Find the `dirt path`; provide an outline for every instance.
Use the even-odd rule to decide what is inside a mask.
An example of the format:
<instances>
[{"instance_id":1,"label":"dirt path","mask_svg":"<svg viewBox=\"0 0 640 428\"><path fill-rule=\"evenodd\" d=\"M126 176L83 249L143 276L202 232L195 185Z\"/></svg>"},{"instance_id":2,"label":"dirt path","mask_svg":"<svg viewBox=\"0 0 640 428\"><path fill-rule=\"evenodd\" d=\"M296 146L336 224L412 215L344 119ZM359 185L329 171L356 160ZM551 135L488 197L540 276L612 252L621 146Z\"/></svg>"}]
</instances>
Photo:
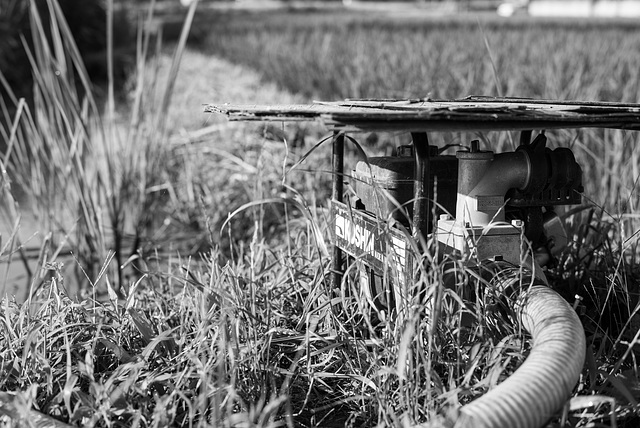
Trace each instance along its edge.
<instances>
[{"instance_id":1,"label":"dirt path","mask_svg":"<svg viewBox=\"0 0 640 428\"><path fill-rule=\"evenodd\" d=\"M264 81L261 75L257 72L235 64L220 58L210 56L194 50L187 50L184 55L177 80L171 106L170 119L177 130L195 130L216 124L224 124L229 122L221 115L203 114L203 104L213 103L218 104L228 103L241 104L284 104L305 102L303 98L278 88L276 84ZM163 67L168 68L170 58L166 56L163 60Z\"/></svg>"}]
</instances>

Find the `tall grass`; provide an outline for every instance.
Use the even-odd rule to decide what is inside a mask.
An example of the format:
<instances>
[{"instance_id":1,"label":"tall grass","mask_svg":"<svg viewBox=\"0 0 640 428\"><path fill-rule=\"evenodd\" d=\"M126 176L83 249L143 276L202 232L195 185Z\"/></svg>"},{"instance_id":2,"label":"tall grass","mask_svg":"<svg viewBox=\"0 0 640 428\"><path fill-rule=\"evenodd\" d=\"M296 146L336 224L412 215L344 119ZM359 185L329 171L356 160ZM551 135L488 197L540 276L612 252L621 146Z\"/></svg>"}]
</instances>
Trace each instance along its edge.
<instances>
[{"instance_id":1,"label":"tall grass","mask_svg":"<svg viewBox=\"0 0 640 428\"><path fill-rule=\"evenodd\" d=\"M6 117L4 123L13 124L12 129L1 129L9 147L2 158L14 185L28 195L28 202L43 230L53 232L53 244L68 244L77 260L79 281L86 283L94 278L110 250L115 252L113 271L118 288L123 281L121 268L129 257L136 255L152 222L159 198L152 189L163 183L171 172L165 169L170 154L166 116L171 100L172 86L189 29L190 19L186 21L182 37L177 46L168 79L162 82L153 75L155 49L150 32L139 32L132 107L126 116L115 112L112 44L107 45L109 83L106 107L99 105L82 59L56 0L47 0L50 28L44 27L38 8L32 1L30 9L33 48L25 47L32 67L34 82L33 105L28 105L13 97L2 101L2 110L6 116L11 110L9 103L18 106L16 118ZM113 16L113 2L109 2L108 18ZM111 31L113 21L109 18L107 27ZM152 18L152 7L146 21ZM195 12L192 7L189 17Z\"/></svg>"}]
</instances>

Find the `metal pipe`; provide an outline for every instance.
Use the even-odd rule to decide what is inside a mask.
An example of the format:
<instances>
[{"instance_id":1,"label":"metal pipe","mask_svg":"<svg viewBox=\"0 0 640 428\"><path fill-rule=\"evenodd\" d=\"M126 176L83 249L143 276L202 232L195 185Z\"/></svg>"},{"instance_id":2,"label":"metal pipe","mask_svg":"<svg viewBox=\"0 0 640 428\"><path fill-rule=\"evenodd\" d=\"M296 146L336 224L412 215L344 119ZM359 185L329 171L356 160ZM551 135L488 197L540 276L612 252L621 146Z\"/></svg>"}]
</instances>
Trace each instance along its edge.
<instances>
[{"instance_id":1,"label":"metal pipe","mask_svg":"<svg viewBox=\"0 0 640 428\"><path fill-rule=\"evenodd\" d=\"M459 416L455 424L455 428L539 428L561 409L578 380L585 360L586 341L582 325L575 311L563 298L550 288L532 280L521 279L520 268L516 267L511 270L504 270L495 277L505 291L512 290L516 292L523 289L516 302L515 310L517 317L523 328L532 335L533 347L528 357L516 372L497 387L478 399L461 408Z\"/></svg>"},{"instance_id":2,"label":"metal pipe","mask_svg":"<svg viewBox=\"0 0 640 428\"><path fill-rule=\"evenodd\" d=\"M458 196L456 210L456 219L461 222L477 226L483 226L495 221L504 221L504 196L510 188L522 189L528 185L531 175L530 163L527 154L523 151L496 154L489 152L458 152L457 157L459 161L458 190Z\"/></svg>"}]
</instances>

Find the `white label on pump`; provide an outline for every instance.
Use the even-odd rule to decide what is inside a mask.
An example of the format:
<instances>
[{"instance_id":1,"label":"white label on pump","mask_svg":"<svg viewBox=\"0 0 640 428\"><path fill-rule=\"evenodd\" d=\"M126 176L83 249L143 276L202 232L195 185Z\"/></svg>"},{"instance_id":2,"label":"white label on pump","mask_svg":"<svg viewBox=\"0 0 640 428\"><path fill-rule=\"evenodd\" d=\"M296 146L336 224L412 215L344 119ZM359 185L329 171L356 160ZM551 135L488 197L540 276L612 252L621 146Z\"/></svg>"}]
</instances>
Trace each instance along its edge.
<instances>
[{"instance_id":1,"label":"white label on pump","mask_svg":"<svg viewBox=\"0 0 640 428\"><path fill-rule=\"evenodd\" d=\"M495 196L478 195L476 198L476 210L478 211L497 210L501 208L504 204L504 196L499 195Z\"/></svg>"}]
</instances>

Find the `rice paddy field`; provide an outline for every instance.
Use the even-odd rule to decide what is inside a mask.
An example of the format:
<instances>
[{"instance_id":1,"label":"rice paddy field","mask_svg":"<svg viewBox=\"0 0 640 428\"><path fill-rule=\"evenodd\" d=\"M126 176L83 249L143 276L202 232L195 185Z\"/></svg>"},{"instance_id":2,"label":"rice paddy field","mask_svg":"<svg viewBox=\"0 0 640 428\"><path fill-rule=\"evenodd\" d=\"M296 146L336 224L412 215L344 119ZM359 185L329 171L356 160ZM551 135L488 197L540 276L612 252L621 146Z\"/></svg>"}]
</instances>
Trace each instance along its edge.
<instances>
[{"instance_id":1,"label":"rice paddy field","mask_svg":"<svg viewBox=\"0 0 640 428\"><path fill-rule=\"evenodd\" d=\"M464 289L478 285L463 265L455 285L442 294L419 291L441 289L445 267L425 254L402 321L388 316L360 289L357 275L345 275L339 289L330 285L331 232L328 215L331 147L322 141L328 132L317 124L280 125L228 123L225 118L201 113L203 103L288 103L363 97L458 98L473 94L583 100L640 102L640 25L630 21L502 20L489 15L433 16L320 11L225 12L191 8L181 20L176 40L161 44L157 34L141 33L136 42L137 55L123 89L93 86L53 0L54 30L38 25L33 32L34 99L28 103L10 95L2 100L1 134L8 147L0 154L2 209L6 229L0 242L0 276L12 266L30 265L32 274L17 289L5 280L0 315L0 396L2 424L24 425L48 414L47 426L212 426L216 427L453 426L460 409L510 376L526 357L532 345L489 287L467 302ZM547 133L552 146L571 147L583 168L584 204L561 213L571 242L546 271L552 287L577 309L587 337L587 356L582 375L566 405L546 423L548 427L636 427L640 421L638 282L640 278L638 244L639 135L635 132L590 130ZM491 132L482 135L444 134L429 136L435 144L465 144L473 137L495 150L512 150L518 135ZM407 135L353 135L371 155L387 153ZM437 297L441 313L434 328L426 310ZM28 234L22 229L25 217L34 218ZM348 148L348 163L357 159L357 150ZM473 312L473 323L461 321Z\"/></svg>"}]
</instances>

